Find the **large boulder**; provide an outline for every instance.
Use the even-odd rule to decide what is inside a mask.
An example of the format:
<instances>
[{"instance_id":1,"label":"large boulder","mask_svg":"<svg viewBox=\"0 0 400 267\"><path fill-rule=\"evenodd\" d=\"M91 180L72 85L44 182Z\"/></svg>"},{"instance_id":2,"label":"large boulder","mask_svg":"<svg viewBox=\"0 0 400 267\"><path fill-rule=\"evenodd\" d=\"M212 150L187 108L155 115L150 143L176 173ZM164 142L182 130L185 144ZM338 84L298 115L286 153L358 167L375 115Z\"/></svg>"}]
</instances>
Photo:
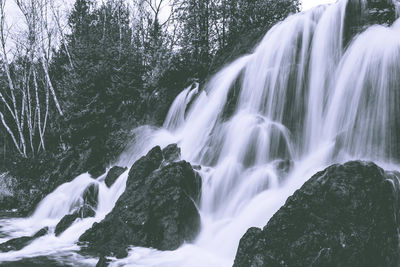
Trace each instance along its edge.
<instances>
[{"instance_id":1,"label":"large boulder","mask_svg":"<svg viewBox=\"0 0 400 267\"><path fill-rule=\"evenodd\" d=\"M119 177L121 175L128 169L126 168L121 167L117 166L114 166L109 170L105 179L105 185L106 183L107 187L111 187L114 183Z\"/></svg>"},{"instance_id":2,"label":"large boulder","mask_svg":"<svg viewBox=\"0 0 400 267\"><path fill-rule=\"evenodd\" d=\"M201 184L200 176L196 176L190 164L184 161L168 163L166 166L161 148L157 146L150 151L147 155L135 162L130 170L125 191L118 200L113 210L100 223L96 223L81 236L79 240L87 242L87 250L98 255L113 255L119 257L124 257L128 254L126 250L130 245L156 248L160 250L175 250L184 242L193 240L198 232L200 224L200 217L194 199L199 199Z\"/></svg>"},{"instance_id":3,"label":"large boulder","mask_svg":"<svg viewBox=\"0 0 400 267\"><path fill-rule=\"evenodd\" d=\"M294 266L298 267L305 266L399 266L399 237L398 233L399 225L399 189L398 174L384 171L373 163L361 162L349 162L343 165L334 165L321 172L317 173L289 198L281 209L274 215L263 229L252 228L241 238L235 261L234 266Z\"/></svg>"},{"instance_id":4,"label":"large boulder","mask_svg":"<svg viewBox=\"0 0 400 267\"><path fill-rule=\"evenodd\" d=\"M34 240L47 234L49 229L47 228L49 227L45 227L40 230L32 236L22 236L24 237L15 238L1 244L0 245L0 251L5 252L11 251L14 250L19 250L28 245Z\"/></svg>"}]
</instances>

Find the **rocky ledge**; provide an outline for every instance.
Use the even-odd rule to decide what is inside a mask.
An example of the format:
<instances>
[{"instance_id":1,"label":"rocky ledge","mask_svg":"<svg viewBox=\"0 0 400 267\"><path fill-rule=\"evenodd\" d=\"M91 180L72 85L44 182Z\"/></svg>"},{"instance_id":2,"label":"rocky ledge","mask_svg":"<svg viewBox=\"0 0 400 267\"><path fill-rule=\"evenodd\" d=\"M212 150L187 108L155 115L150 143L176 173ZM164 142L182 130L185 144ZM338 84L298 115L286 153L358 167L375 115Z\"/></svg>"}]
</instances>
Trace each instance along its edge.
<instances>
[{"instance_id":1,"label":"rocky ledge","mask_svg":"<svg viewBox=\"0 0 400 267\"><path fill-rule=\"evenodd\" d=\"M316 174L289 198L281 209L274 215L263 229L250 228L241 239L234 264L235 267L243 266L294 266L298 267L305 266L399 266L399 237L398 233L399 225L399 190L398 173L384 171L373 163L355 161L340 165L334 165Z\"/></svg>"},{"instance_id":2,"label":"rocky ledge","mask_svg":"<svg viewBox=\"0 0 400 267\"><path fill-rule=\"evenodd\" d=\"M113 210L100 223L96 223L80 237L80 241L86 245L84 250L90 253L98 255L110 255L118 257L127 257L127 247L132 246L152 247L161 250L174 250L185 242L193 240L199 231L200 223L200 217L196 205L201 193L201 178L194 171L191 165L184 161L177 161L181 150L175 145L171 145L162 151L158 146L153 148L148 154L134 163L130 170L125 191L118 200Z\"/></svg>"},{"instance_id":3,"label":"rocky ledge","mask_svg":"<svg viewBox=\"0 0 400 267\"><path fill-rule=\"evenodd\" d=\"M19 250L23 248L28 245L36 239L40 237L45 236L48 232L48 227L45 227L38 231L38 232L31 236L25 236L17 238L15 238L1 244L0 245L0 252L6 252L15 250Z\"/></svg>"}]
</instances>

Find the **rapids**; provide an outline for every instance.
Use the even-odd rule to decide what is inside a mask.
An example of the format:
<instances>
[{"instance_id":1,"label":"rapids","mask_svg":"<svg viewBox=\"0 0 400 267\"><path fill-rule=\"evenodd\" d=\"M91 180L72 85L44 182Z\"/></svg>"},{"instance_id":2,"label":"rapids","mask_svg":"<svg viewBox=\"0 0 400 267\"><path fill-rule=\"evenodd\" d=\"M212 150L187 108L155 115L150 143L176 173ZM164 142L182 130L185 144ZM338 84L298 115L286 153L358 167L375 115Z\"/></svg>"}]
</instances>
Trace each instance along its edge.
<instances>
[{"instance_id":1,"label":"rapids","mask_svg":"<svg viewBox=\"0 0 400 267\"><path fill-rule=\"evenodd\" d=\"M390 27L372 26L356 36L349 45L344 45L345 14L347 1L343 0L334 4L322 6L291 16L271 29L251 54L242 57L220 70L201 91L198 84L187 88L175 99L162 128L146 126L135 129L136 141L121 157L117 165L129 166L155 145L165 146L175 142L181 147L183 159L202 166L200 173L203 181L201 206L202 230L194 243L184 245L176 251L163 252L146 248L132 248L127 258L113 261L112 266L231 266L241 237L250 226L263 227L290 195L315 173L334 163L340 163L353 159L373 160L386 169L400 169L400 137L397 133L400 128L400 19ZM72 181L61 186L43 200L30 218L1 219L1 241L24 235L30 235L44 226L52 227L80 201L84 189L91 183L99 183L99 204L95 217L77 221L58 238L51 233L36 240L30 245L19 251L0 253L0 261L14 261L28 257L47 256L65 264L93 266L97 260L79 256L76 243L80 235L96 221L100 221L110 211L125 188L127 170L110 189L104 185L104 175L94 181L88 174L82 174Z\"/></svg>"}]
</instances>

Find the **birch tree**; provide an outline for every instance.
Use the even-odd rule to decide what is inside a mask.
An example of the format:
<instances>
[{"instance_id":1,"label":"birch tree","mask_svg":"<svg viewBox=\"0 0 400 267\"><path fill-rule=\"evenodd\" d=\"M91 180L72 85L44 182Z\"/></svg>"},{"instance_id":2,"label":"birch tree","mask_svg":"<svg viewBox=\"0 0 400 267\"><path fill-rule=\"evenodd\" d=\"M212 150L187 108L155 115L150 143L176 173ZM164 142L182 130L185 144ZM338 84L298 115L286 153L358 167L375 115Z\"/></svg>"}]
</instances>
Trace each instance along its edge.
<instances>
[{"instance_id":1,"label":"birch tree","mask_svg":"<svg viewBox=\"0 0 400 267\"><path fill-rule=\"evenodd\" d=\"M49 70L49 66L52 55L52 49L58 45L58 41L65 37L58 38L57 33L61 32L59 18L52 4L46 0L33 0L29 1L15 0L9 0L14 2L23 16L23 23L22 32L14 33L11 41L10 36L10 30L7 26L7 21L5 8L6 0L0 0L0 44L1 68L5 75L8 84L0 89L0 102L8 113L1 112L0 117L1 124L8 134L18 152L24 157L35 155L41 150L46 150L45 139L47 125L49 121L50 103L50 98L52 99L57 113L63 117L63 112L57 96ZM13 40L14 46L11 50L9 45Z\"/></svg>"}]
</instances>

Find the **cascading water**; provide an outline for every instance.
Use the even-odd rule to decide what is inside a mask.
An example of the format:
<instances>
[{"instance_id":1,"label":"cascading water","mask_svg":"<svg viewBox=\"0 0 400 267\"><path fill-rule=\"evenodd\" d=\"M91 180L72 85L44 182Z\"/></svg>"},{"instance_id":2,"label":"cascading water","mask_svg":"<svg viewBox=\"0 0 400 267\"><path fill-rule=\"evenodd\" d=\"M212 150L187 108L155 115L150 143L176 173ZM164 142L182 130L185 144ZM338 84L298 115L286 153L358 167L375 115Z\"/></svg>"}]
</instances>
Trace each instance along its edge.
<instances>
[{"instance_id":1,"label":"cascading water","mask_svg":"<svg viewBox=\"0 0 400 267\"><path fill-rule=\"evenodd\" d=\"M149 266L228 266L232 264L239 240L250 226L262 227L292 193L297 189L312 175L330 164L355 159L374 160L384 167L397 170L400 159L400 137L396 134L400 126L400 92L400 21L389 27L373 26L357 36L348 46L344 44L345 20L347 0L328 6L322 6L290 17L270 30L252 54L240 58L227 66L212 78L203 91L198 92L199 85L185 89L176 99L169 112L163 128L157 129L144 126L136 129L136 141L128 152L123 154L118 164L129 166L155 145L165 146L171 143L179 143L185 160L202 166L203 189L200 210L202 221L202 229L196 241L171 252L164 252L143 248L133 248L128 258L114 261L112 265ZM2 220L2 232L8 232L7 239L25 234L31 234L44 226L54 226L61 217L70 212L73 206L81 197L84 189L91 183L99 183L99 204L95 218L79 220L59 237L50 234L35 241L21 251L0 254L0 261L43 255L67 254L77 250L76 242L80 234L90 227L94 221L100 221L111 209L124 190L127 177L126 171L109 190L103 183L104 176L95 181L86 174L77 177L73 182L63 185L43 200L30 218ZM82 265L93 264L95 260L79 258L74 254L74 261Z\"/></svg>"}]
</instances>

